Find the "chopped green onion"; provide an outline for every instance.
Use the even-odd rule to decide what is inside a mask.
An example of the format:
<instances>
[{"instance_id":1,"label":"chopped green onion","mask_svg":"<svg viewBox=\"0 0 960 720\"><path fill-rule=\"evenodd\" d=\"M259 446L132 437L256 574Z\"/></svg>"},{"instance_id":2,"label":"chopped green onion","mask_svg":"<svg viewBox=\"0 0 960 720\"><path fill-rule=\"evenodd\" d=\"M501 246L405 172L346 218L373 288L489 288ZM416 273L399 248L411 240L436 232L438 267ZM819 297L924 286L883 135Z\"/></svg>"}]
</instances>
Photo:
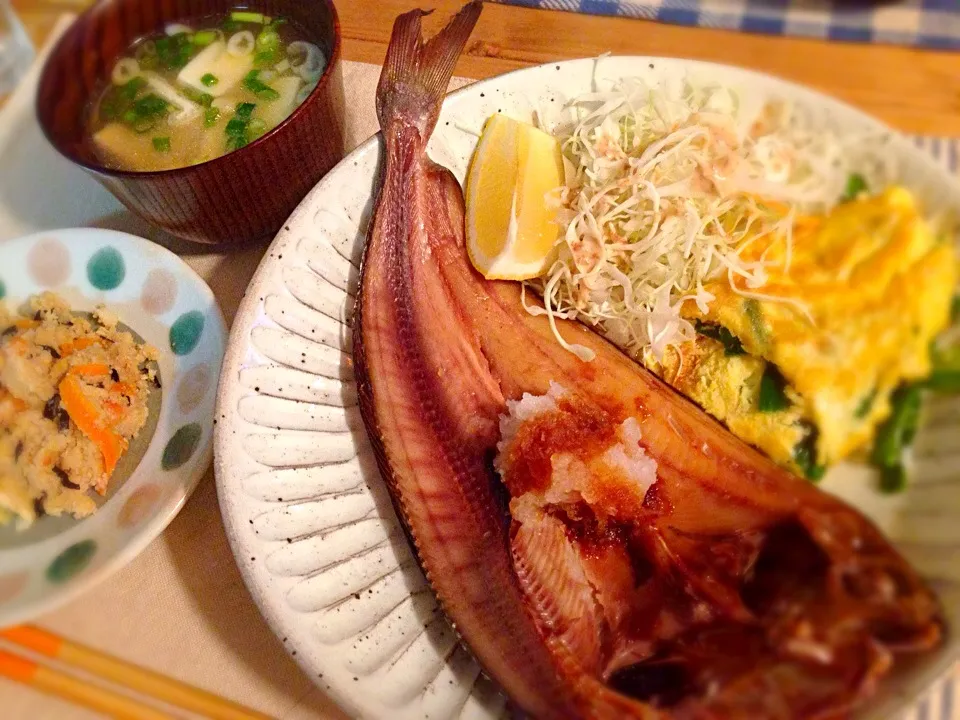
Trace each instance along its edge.
<instances>
[{"instance_id":1,"label":"chopped green onion","mask_svg":"<svg viewBox=\"0 0 960 720\"><path fill-rule=\"evenodd\" d=\"M890 494L901 492L905 489L907 481L907 475L906 470L903 464L898 463L897 465L880 468L880 480L879 487L882 492Z\"/></svg>"},{"instance_id":2,"label":"chopped green onion","mask_svg":"<svg viewBox=\"0 0 960 720\"><path fill-rule=\"evenodd\" d=\"M266 132L266 124L262 119L254 118L248 123L247 132L248 141L251 141L260 137Z\"/></svg>"},{"instance_id":3,"label":"chopped green onion","mask_svg":"<svg viewBox=\"0 0 960 720\"><path fill-rule=\"evenodd\" d=\"M230 19L235 22L241 22L264 24L270 22L270 18L260 13L245 11L234 11L230 13Z\"/></svg>"},{"instance_id":4,"label":"chopped green onion","mask_svg":"<svg viewBox=\"0 0 960 720\"><path fill-rule=\"evenodd\" d=\"M858 173L854 173L849 176L844 194L842 200L849 201L854 199L864 192L868 191L868 186L863 175Z\"/></svg>"},{"instance_id":5,"label":"chopped green onion","mask_svg":"<svg viewBox=\"0 0 960 720\"><path fill-rule=\"evenodd\" d=\"M167 113L169 108L169 102L154 94L149 94L135 101L132 108L138 117L142 118L159 116Z\"/></svg>"},{"instance_id":6,"label":"chopped green onion","mask_svg":"<svg viewBox=\"0 0 960 720\"><path fill-rule=\"evenodd\" d=\"M869 414L875 401L877 394L877 389L875 388L863 398L855 411L855 417L858 419L865 419Z\"/></svg>"},{"instance_id":7,"label":"chopped green onion","mask_svg":"<svg viewBox=\"0 0 960 720\"><path fill-rule=\"evenodd\" d=\"M206 73L200 78L200 82L207 87L211 87L215 85L219 82L218 78L214 75L210 73Z\"/></svg>"},{"instance_id":8,"label":"chopped green onion","mask_svg":"<svg viewBox=\"0 0 960 720\"><path fill-rule=\"evenodd\" d=\"M127 112L131 112L131 106L141 90L147 86L147 82L143 77L139 76L132 78L122 85L111 87L104 96L103 100L100 104L100 116L105 120L114 120L125 117ZM132 122L137 119L134 113L131 120L125 122Z\"/></svg>"},{"instance_id":9,"label":"chopped green onion","mask_svg":"<svg viewBox=\"0 0 960 720\"><path fill-rule=\"evenodd\" d=\"M785 391L787 385L786 380L775 366L768 363L761 378L758 403L759 412L775 412L788 409L792 404Z\"/></svg>"},{"instance_id":10,"label":"chopped green onion","mask_svg":"<svg viewBox=\"0 0 960 720\"><path fill-rule=\"evenodd\" d=\"M235 116L228 121L225 129L225 133L227 137L227 145L228 149L235 150L243 147L250 142L247 135L248 126L251 120L251 115L255 107L254 103L237 103L235 110Z\"/></svg>"},{"instance_id":11,"label":"chopped green onion","mask_svg":"<svg viewBox=\"0 0 960 720\"><path fill-rule=\"evenodd\" d=\"M260 68L274 64L277 59L279 54L277 49L267 49L269 50L256 51L254 54L254 65Z\"/></svg>"},{"instance_id":12,"label":"chopped green onion","mask_svg":"<svg viewBox=\"0 0 960 720\"><path fill-rule=\"evenodd\" d=\"M207 127L212 127L216 123L220 116L220 110L215 107L209 107L205 109L204 116L204 125Z\"/></svg>"},{"instance_id":13,"label":"chopped green onion","mask_svg":"<svg viewBox=\"0 0 960 720\"><path fill-rule=\"evenodd\" d=\"M756 342L762 346L766 345L768 341L768 335L763 316L763 310L759 302L753 298L749 298L744 301L743 308L750 322L755 338Z\"/></svg>"},{"instance_id":14,"label":"chopped green onion","mask_svg":"<svg viewBox=\"0 0 960 720\"><path fill-rule=\"evenodd\" d=\"M122 117L127 124L132 124L136 119L135 112L127 118L127 113L132 113L132 104L141 90L147 86L147 81L141 76L137 76L120 86L112 87L106 94L100 106L100 114L106 120L114 120Z\"/></svg>"},{"instance_id":15,"label":"chopped green onion","mask_svg":"<svg viewBox=\"0 0 960 720\"><path fill-rule=\"evenodd\" d=\"M193 102L204 107L210 107L214 99L212 95L208 93L198 91L188 86L183 86L179 88L181 93L181 94Z\"/></svg>"},{"instance_id":16,"label":"chopped green onion","mask_svg":"<svg viewBox=\"0 0 960 720\"><path fill-rule=\"evenodd\" d=\"M198 50L198 47L191 42L189 36L185 33L180 33L175 35L158 38L155 43L158 57L161 65L167 69L180 69L184 67Z\"/></svg>"},{"instance_id":17,"label":"chopped green onion","mask_svg":"<svg viewBox=\"0 0 960 720\"><path fill-rule=\"evenodd\" d=\"M252 113L256 106L254 103L238 103L235 108L235 112L236 116L241 118L246 121L250 119Z\"/></svg>"},{"instance_id":18,"label":"chopped green onion","mask_svg":"<svg viewBox=\"0 0 960 720\"><path fill-rule=\"evenodd\" d=\"M132 128L137 134L144 134L153 130L157 127L159 121L149 118L139 119L133 123Z\"/></svg>"},{"instance_id":19,"label":"chopped green onion","mask_svg":"<svg viewBox=\"0 0 960 720\"><path fill-rule=\"evenodd\" d=\"M274 27L274 22L263 28L258 34L255 41L255 47L254 62L255 66L260 67L271 65L279 60L280 48L280 38Z\"/></svg>"},{"instance_id":20,"label":"chopped green onion","mask_svg":"<svg viewBox=\"0 0 960 720\"><path fill-rule=\"evenodd\" d=\"M169 137L155 137L152 139L152 143L155 150L159 152L169 152L171 148L171 143Z\"/></svg>"},{"instance_id":21,"label":"chopped green onion","mask_svg":"<svg viewBox=\"0 0 960 720\"><path fill-rule=\"evenodd\" d=\"M248 144L245 131L245 124L240 123L238 127L235 124L236 118L232 118L227 124L226 132L227 136L227 140L226 144L228 149L232 150L236 150L241 148Z\"/></svg>"},{"instance_id":22,"label":"chopped green onion","mask_svg":"<svg viewBox=\"0 0 960 720\"><path fill-rule=\"evenodd\" d=\"M938 392L955 393L960 392L960 347L955 347L948 350L934 350L932 357L932 371L925 383L926 386Z\"/></svg>"},{"instance_id":23,"label":"chopped green onion","mask_svg":"<svg viewBox=\"0 0 960 720\"><path fill-rule=\"evenodd\" d=\"M279 93L275 90L261 81L258 76L260 70L251 70L245 77L242 82L242 86L257 96L258 98L269 101L275 100L279 97Z\"/></svg>"},{"instance_id":24,"label":"chopped green onion","mask_svg":"<svg viewBox=\"0 0 960 720\"><path fill-rule=\"evenodd\" d=\"M960 393L960 369L935 369L926 381L926 386L935 391L945 393Z\"/></svg>"},{"instance_id":25,"label":"chopped green onion","mask_svg":"<svg viewBox=\"0 0 960 720\"><path fill-rule=\"evenodd\" d=\"M206 30L195 33L190 40L195 46L199 46L201 47L209 45L215 41L216 41L218 36L216 31L210 30Z\"/></svg>"},{"instance_id":26,"label":"chopped green onion","mask_svg":"<svg viewBox=\"0 0 960 720\"><path fill-rule=\"evenodd\" d=\"M122 115L122 120L138 133L144 133L154 128L161 117L167 114L170 106L166 101L154 94L149 94L136 100Z\"/></svg>"},{"instance_id":27,"label":"chopped green onion","mask_svg":"<svg viewBox=\"0 0 960 720\"><path fill-rule=\"evenodd\" d=\"M125 99L134 100L139 91L147 86L147 80L141 76L137 76L130 80L121 87L121 93Z\"/></svg>"},{"instance_id":28,"label":"chopped green onion","mask_svg":"<svg viewBox=\"0 0 960 720\"><path fill-rule=\"evenodd\" d=\"M816 446L819 434L816 428L811 426L806 436L794 447L793 456L795 462L802 472L804 476L812 481L816 482L823 478L827 469L824 466L816 464Z\"/></svg>"},{"instance_id":29,"label":"chopped green onion","mask_svg":"<svg viewBox=\"0 0 960 720\"><path fill-rule=\"evenodd\" d=\"M696 323L696 331L703 336L713 339L721 343L724 347L726 356L738 356L746 353L741 342L737 337L724 326L702 322L698 320Z\"/></svg>"},{"instance_id":30,"label":"chopped green onion","mask_svg":"<svg viewBox=\"0 0 960 720\"><path fill-rule=\"evenodd\" d=\"M881 468L889 468L901 465L904 451L912 442L919 425L921 408L921 388L917 385L907 385L897 388L891 399L892 410L890 417L878 428L871 456L872 463Z\"/></svg>"},{"instance_id":31,"label":"chopped green onion","mask_svg":"<svg viewBox=\"0 0 960 720\"><path fill-rule=\"evenodd\" d=\"M257 50L273 50L279 47L280 43L280 39L278 33L268 28L265 28L258 33L255 42L255 46Z\"/></svg>"}]
</instances>

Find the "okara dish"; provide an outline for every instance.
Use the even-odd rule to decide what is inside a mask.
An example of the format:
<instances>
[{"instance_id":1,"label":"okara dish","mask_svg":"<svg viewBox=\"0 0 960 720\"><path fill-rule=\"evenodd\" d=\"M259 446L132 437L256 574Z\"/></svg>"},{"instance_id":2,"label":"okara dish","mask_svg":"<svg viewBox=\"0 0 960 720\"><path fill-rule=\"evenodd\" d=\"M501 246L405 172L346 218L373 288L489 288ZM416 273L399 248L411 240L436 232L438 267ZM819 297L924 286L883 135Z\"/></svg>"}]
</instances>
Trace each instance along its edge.
<instances>
[{"instance_id":1,"label":"okara dish","mask_svg":"<svg viewBox=\"0 0 960 720\"><path fill-rule=\"evenodd\" d=\"M0 524L14 520L23 529L45 514L84 517L97 510L91 491L103 496L119 459L147 421L147 399L154 386L159 387L155 363L157 351L117 327L118 319L101 307L91 319L73 313L64 301L49 292L30 299L27 311L19 316L0 304Z\"/></svg>"}]
</instances>

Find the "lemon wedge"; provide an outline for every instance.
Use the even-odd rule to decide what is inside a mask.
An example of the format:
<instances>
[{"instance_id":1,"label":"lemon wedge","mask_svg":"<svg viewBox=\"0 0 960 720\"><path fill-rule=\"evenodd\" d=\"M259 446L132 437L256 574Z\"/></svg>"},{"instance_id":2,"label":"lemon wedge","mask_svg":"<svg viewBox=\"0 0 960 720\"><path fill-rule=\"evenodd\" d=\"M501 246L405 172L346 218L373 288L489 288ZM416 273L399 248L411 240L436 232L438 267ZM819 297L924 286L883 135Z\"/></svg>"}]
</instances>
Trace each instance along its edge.
<instances>
[{"instance_id":1,"label":"lemon wedge","mask_svg":"<svg viewBox=\"0 0 960 720\"><path fill-rule=\"evenodd\" d=\"M488 279L521 280L538 276L545 270L561 228L555 221L557 205L547 201L547 194L564 184L564 171L559 141L551 135L525 123L497 114L487 121L471 162L466 181L466 239L468 255L475 268Z\"/></svg>"}]
</instances>

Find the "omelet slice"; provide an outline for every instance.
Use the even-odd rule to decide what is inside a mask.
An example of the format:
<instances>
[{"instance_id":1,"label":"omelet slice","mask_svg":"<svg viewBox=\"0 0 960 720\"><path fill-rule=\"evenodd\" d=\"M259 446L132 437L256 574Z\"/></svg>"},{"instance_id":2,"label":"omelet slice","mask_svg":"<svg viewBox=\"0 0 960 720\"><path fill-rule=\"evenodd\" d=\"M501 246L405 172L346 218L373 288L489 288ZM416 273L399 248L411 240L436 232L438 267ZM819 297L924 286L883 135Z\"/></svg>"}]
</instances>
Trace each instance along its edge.
<instances>
[{"instance_id":1,"label":"omelet slice","mask_svg":"<svg viewBox=\"0 0 960 720\"><path fill-rule=\"evenodd\" d=\"M668 350L662 362L658 363L652 357L647 357L644 364L677 390L703 407L744 441L762 449L779 464L794 467L794 450L804 439L806 433L799 405L794 405L782 411L762 413L758 411L760 384L767 365L766 360L740 352L730 354L722 343L701 334L696 340Z\"/></svg>"},{"instance_id":2,"label":"omelet slice","mask_svg":"<svg viewBox=\"0 0 960 720\"><path fill-rule=\"evenodd\" d=\"M950 323L950 307L957 283L957 261L952 238L937 237L921 215L914 196L903 187L892 187L883 192L844 203L825 216L806 219L795 227L791 246L781 237L766 245L757 244L744 259L757 260L762 252L772 264L767 284L760 289L732 288L725 278L705 286L716 297L704 314L691 304L684 313L705 333L668 354L660 364L647 357L647 366L725 423L737 435L764 451L777 462L801 474L816 476L826 467L870 446L877 428L890 414L890 396L899 384L924 378L931 372L931 343ZM779 378L785 400L773 409L762 403L764 376ZM712 338L721 327L742 347L742 352L729 353L729 345Z\"/></svg>"}]
</instances>

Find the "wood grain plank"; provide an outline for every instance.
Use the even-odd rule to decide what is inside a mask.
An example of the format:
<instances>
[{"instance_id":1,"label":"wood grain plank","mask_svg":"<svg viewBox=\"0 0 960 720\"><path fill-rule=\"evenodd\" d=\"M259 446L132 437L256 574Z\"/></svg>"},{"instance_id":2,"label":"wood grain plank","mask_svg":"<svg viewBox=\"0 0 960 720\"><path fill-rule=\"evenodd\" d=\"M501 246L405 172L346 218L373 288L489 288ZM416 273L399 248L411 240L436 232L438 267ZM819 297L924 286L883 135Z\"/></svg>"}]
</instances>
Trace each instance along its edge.
<instances>
[{"instance_id":1,"label":"wood grain plank","mask_svg":"<svg viewBox=\"0 0 960 720\"><path fill-rule=\"evenodd\" d=\"M488 3L456 73L479 79L522 66L562 59L595 55L605 52L681 57L722 62L767 72L813 87L852 103L905 131L960 136L960 53L922 50L890 45L845 43L676 26L639 20L522 8ZM341 2L338 7L344 31L345 58L370 62L382 62L393 19L400 13L425 4L437 8L435 14L425 20L425 27L436 27L462 4L459 0L382 0L378 2Z\"/></svg>"},{"instance_id":2,"label":"wood grain plank","mask_svg":"<svg viewBox=\"0 0 960 720\"><path fill-rule=\"evenodd\" d=\"M533 64L608 52L694 58L732 64L771 73L813 87L851 103L907 132L960 136L960 53L916 49L890 45L844 43L675 26L638 20L522 8L488 2L471 42L456 71L466 77L483 78ZM461 0L338 0L344 39L345 59L376 63L382 62L395 15L419 6L434 7L436 12L425 20L425 27L435 29L462 4ZM12 0L36 45L41 46L60 13L79 10L89 0Z\"/></svg>"}]
</instances>

